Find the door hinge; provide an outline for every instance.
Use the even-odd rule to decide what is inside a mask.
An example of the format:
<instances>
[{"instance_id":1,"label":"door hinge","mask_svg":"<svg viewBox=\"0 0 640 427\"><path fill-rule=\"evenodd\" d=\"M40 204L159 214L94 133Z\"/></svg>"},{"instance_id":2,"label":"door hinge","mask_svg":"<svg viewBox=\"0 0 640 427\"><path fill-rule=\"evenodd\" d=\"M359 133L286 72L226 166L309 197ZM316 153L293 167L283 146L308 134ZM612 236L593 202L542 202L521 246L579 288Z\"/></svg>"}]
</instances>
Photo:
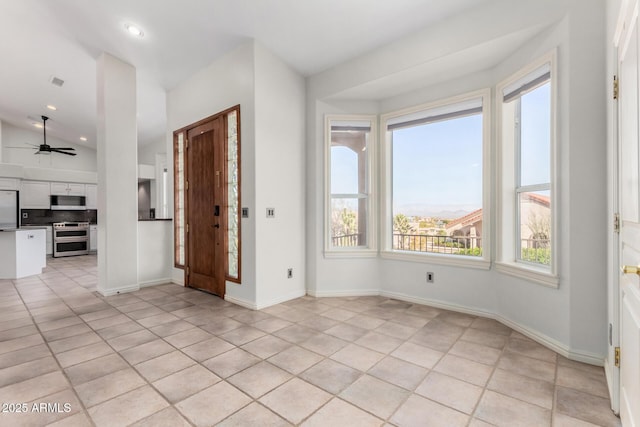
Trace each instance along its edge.
<instances>
[{"instance_id":1,"label":"door hinge","mask_svg":"<svg viewBox=\"0 0 640 427\"><path fill-rule=\"evenodd\" d=\"M616 100L618 99L619 93L619 82L616 75L614 75L613 80L613 99Z\"/></svg>"},{"instance_id":2,"label":"door hinge","mask_svg":"<svg viewBox=\"0 0 640 427\"><path fill-rule=\"evenodd\" d=\"M189 233L189 224L186 224L185 229L186 227L186 233Z\"/></svg>"},{"instance_id":3,"label":"door hinge","mask_svg":"<svg viewBox=\"0 0 640 427\"><path fill-rule=\"evenodd\" d=\"M186 267L186 271L187 275L190 275L190 268L188 267Z\"/></svg>"},{"instance_id":4,"label":"door hinge","mask_svg":"<svg viewBox=\"0 0 640 427\"><path fill-rule=\"evenodd\" d=\"M620 367L620 347L616 347L615 350L615 365L616 367Z\"/></svg>"},{"instance_id":5,"label":"door hinge","mask_svg":"<svg viewBox=\"0 0 640 427\"><path fill-rule=\"evenodd\" d=\"M613 222L614 232L616 233L620 233L620 217L619 213L615 213L614 216L614 224Z\"/></svg>"},{"instance_id":6,"label":"door hinge","mask_svg":"<svg viewBox=\"0 0 640 427\"><path fill-rule=\"evenodd\" d=\"M188 190L189 190L189 181L186 181L185 185L185 189Z\"/></svg>"}]
</instances>

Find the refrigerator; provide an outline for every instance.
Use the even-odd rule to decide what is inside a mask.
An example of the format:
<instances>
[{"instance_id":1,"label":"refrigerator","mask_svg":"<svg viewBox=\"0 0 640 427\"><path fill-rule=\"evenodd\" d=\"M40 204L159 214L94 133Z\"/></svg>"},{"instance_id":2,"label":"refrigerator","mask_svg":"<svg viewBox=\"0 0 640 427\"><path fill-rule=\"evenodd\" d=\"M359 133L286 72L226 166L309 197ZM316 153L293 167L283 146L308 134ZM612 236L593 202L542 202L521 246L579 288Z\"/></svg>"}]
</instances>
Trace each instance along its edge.
<instances>
[{"instance_id":1,"label":"refrigerator","mask_svg":"<svg viewBox=\"0 0 640 427\"><path fill-rule=\"evenodd\" d=\"M19 195L18 191L6 190L0 190L0 229L13 229L18 228L19 208Z\"/></svg>"}]
</instances>

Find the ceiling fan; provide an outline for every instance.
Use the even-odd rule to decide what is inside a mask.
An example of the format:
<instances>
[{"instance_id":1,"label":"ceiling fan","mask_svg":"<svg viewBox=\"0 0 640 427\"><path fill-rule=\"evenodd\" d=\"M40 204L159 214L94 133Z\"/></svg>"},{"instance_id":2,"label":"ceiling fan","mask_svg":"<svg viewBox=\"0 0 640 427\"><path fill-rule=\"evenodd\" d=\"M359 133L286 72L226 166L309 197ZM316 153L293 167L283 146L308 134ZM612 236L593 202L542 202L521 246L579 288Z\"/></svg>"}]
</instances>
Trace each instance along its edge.
<instances>
[{"instance_id":1,"label":"ceiling fan","mask_svg":"<svg viewBox=\"0 0 640 427\"><path fill-rule=\"evenodd\" d=\"M77 154L68 151L75 151L75 148L64 147L66 148L58 147L52 147L46 143L46 122L48 119L48 117L43 115L41 117L43 121L44 143L39 145L38 150L35 154L40 154L44 152L55 152L68 155L74 156Z\"/></svg>"},{"instance_id":2,"label":"ceiling fan","mask_svg":"<svg viewBox=\"0 0 640 427\"><path fill-rule=\"evenodd\" d=\"M46 139L46 122L49 118L45 115L41 116L43 122L44 140L42 144L39 145L31 144L37 151L33 154L39 154L55 152L72 156L78 155L69 151L75 151L75 148L65 147L53 147L47 144ZM6 147L9 148L29 148L27 147Z\"/></svg>"}]
</instances>

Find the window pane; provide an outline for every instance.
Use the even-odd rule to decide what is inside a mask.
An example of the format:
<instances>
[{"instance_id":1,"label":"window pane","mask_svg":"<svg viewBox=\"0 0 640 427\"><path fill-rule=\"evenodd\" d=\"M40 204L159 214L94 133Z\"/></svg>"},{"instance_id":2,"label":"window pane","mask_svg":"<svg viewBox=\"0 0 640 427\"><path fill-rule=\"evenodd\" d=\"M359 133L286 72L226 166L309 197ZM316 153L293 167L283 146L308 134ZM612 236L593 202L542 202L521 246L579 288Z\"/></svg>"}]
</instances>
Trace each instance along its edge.
<instances>
[{"instance_id":1,"label":"window pane","mask_svg":"<svg viewBox=\"0 0 640 427\"><path fill-rule=\"evenodd\" d=\"M184 187L184 133L180 132L177 136L174 152L176 157L175 161L174 190L176 195L174 208L175 212L174 219L175 223L175 252L174 257L176 265L183 266L185 261L185 253L184 249L185 237L185 232L184 228L185 224L184 213L185 200Z\"/></svg>"},{"instance_id":2,"label":"window pane","mask_svg":"<svg viewBox=\"0 0 640 427\"><path fill-rule=\"evenodd\" d=\"M545 265L550 265L551 261L551 206L550 191L538 191L536 192L527 192L519 193L519 204L520 222L519 222L520 260Z\"/></svg>"},{"instance_id":3,"label":"window pane","mask_svg":"<svg viewBox=\"0 0 640 427\"><path fill-rule=\"evenodd\" d=\"M367 198L335 198L331 200L331 247L355 247L367 245L366 238Z\"/></svg>"},{"instance_id":4,"label":"window pane","mask_svg":"<svg viewBox=\"0 0 640 427\"><path fill-rule=\"evenodd\" d=\"M456 118L392 131L392 171L393 249L399 250L482 256L482 239L483 161L482 156L483 148L482 114L474 114L469 116Z\"/></svg>"},{"instance_id":5,"label":"window pane","mask_svg":"<svg viewBox=\"0 0 640 427\"><path fill-rule=\"evenodd\" d=\"M368 192L367 183L367 148L370 130L370 122L354 122L332 121L331 126L331 194L353 194L364 193Z\"/></svg>"},{"instance_id":6,"label":"window pane","mask_svg":"<svg viewBox=\"0 0 640 427\"><path fill-rule=\"evenodd\" d=\"M357 194L359 185L358 168L358 153L347 147L343 146L337 146L332 141L331 154L331 192L334 194Z\"/></svg>"},{"instance_id":7,"label":"window pane","mask_svg":"<svg viewBox=\"0 0 640 427\"><path fill-rule=\"evenodd\" d=\"M521 97L521 142L520 146L521 186L550 183L550 139L551 135L550 126L550 83L548 82Z\"/></svg>"},{"instance_id":8,"label":"window pane","mask_svg":"<svg viewBox=\"0 0 640 427\"><path fill-rule=\"evenodd\" d=\"M239 149L237 129L237 111L231 111L227 117L227 189L227 261L227 277L237 279L239 278L240 237L239 176Z\"/></svg>"},{"instance_id":9,"label":"window pane","mask_svg":"<svg viewBox=\"0 0 640 427\"><path fill-rule=\"evenodd\" d=\"M330 150L329 155L330 177L330 230L328 247L336 249L343 248L363 248L369 245L367 234L368 230L369 190L369 159L371 131L371 120L330 120Z\"/></svg>"}]
</instances>

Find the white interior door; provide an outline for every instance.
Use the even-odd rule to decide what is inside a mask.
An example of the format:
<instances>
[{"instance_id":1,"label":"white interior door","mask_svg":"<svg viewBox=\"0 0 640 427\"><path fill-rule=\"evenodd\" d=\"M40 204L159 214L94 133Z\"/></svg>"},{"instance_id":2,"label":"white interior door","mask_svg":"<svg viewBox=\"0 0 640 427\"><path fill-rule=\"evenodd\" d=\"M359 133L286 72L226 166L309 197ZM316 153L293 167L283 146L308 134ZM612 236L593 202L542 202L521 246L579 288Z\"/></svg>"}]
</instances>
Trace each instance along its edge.
<instances>
[{"instance_id":1,"label":"white interior door","mask_svg":"<svg viewBox=\"0 0 640 427\"><path fill-rule=\"evenodd\" d=\"M622 265L632 267L620 272L618 295L619 316L618 323L620 354L619 389L620 416L624 426L640 426L640 271L640 240L639 145L639 115L638 19L638 0L623 2L616 39L620 88L618 104L619 172L618 180L620 213L621 217L618 257Z\"/></svg>"}]
</instances>

